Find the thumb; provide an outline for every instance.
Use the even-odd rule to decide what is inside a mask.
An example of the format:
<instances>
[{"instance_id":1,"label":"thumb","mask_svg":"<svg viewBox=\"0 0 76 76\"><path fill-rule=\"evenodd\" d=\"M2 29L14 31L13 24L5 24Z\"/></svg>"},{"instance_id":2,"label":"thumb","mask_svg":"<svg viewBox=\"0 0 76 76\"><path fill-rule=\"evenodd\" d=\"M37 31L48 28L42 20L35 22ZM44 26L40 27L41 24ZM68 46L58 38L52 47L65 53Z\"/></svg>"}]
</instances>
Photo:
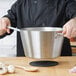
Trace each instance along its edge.
<instances>
[{"instance_id":1,"label":"thumb","mask_svg":"<svg viewBox=\"0 0 76 76\"><path fill-rule=\"evenodd\" d=\"M62 34L65 35L67 31L66 26L63 26L63 29Z\"/></svg>"},{"instance_id":2,"label":"thumb","mask_svg":"<svg viewBox=\"0 0 76 76\"><path fill-rule=\"evenodd\" d=\"M10 33L10 29L8 27L11 25L8 25L7 28L7 33L9 34Z\"/></svg>"},{"instance_id":3,"label":"thumb","mask_svg":"<svg viewBox=\"0 0 76 76\"><path fill-rule=\"evenodd\" d=\"M10 33L10 29L7 29L7 33L9 34Z\"/></svg>"}]
</instances>

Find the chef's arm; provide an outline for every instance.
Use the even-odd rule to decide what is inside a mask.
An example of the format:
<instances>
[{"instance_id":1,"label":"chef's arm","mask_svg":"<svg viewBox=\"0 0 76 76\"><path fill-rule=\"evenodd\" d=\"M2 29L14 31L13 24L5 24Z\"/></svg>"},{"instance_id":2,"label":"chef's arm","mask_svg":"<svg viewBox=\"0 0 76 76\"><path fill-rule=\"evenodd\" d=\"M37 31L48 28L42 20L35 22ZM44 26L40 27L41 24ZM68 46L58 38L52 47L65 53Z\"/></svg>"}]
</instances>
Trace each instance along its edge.
<instances>
[{"instance_id":1,"label":"chef's arm","mask_svg":"<svg viewBox=\"0 0 76 76\"><path fill-rule=\"evenodd\" d=\"M18 4L18 1L17 1L10 7L12 8L7 11L9 13L3 17L6 17L10 20L11 26L16 27L17 23L17 13L16 9Z\"/></svg>"},{"instance_id":2,"label":"chef's arm","mask_svg":"<svg viewBox=\"0 0 76 76\"><path fill-rule=\"evenodd\" d=\"M10 35L13 31L14 30L7 29L7 26L11 26L16 27L17 23L16 12L17 2L18 4L17 0L12 6L10 10L8 10L8 14L4 16L0 19L0 39L6 36L6 35Z\"/></svg>"}]
</instances>

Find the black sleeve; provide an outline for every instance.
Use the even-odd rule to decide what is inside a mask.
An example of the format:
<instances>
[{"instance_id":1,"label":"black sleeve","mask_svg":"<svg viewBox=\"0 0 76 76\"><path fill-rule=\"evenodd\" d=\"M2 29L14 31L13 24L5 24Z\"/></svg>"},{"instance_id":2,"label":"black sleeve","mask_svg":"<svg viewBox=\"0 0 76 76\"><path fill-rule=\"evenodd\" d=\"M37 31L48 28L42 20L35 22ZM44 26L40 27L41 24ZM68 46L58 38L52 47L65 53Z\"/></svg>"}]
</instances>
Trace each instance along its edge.
<instances>
[{"instance_id":1,"label":"black sleeve","mask_svg":"<svg viewBox=\"0 0 76 76\"><path fill-rule=\"evenodd\" d=\"M11 26L16 27L17 23L17 15L16 10L18 1L17 1L10 7L12 8L7 11L9 13L3 17L8 17L9 18L11 22Z\"/></svg>"},{"instance_id":2,"label":"black sleeve","mask_svg":"<svg viewBox=\"0 0 76 76\"><path fill-rule=\"evenodd\" d=\"M76 17L76 0L66 0L66 14L67 18L72 19L70 18Z\"/></svg>"}]
</instances>

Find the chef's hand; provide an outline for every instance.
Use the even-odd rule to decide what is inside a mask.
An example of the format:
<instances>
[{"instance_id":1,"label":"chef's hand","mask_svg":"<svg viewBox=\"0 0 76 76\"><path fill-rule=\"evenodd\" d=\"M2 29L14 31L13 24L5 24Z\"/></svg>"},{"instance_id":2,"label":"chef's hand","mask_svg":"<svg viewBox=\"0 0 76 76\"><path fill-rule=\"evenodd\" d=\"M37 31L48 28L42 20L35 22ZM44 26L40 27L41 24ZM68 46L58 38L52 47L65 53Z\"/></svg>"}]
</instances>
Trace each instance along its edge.
<instances>
[{"instance_id":1,"label":"chef's hand","mask_svg":"<svg viewBox=\"0 0 76 76\"><path fill-rule=\"evenodd\" d=\"M65 37L69 38L69 39L73 37L76 37L76 17L72 19L67 22L63 27L63 32L62 32L64 36Z\"/></svg>"},{"instance_id":2,"label":"chef's hand","mask_svg":"<svg viewBox=\"0 0 76 76\"><path fill-rule=\"evenodd\" d=\"M7 28L7 26L11 25L10 20L6 17L4 17L0 19L0 36L5 34L6 32L9 33L10 33L10 29Z\"/></svg>"}]
</instances>

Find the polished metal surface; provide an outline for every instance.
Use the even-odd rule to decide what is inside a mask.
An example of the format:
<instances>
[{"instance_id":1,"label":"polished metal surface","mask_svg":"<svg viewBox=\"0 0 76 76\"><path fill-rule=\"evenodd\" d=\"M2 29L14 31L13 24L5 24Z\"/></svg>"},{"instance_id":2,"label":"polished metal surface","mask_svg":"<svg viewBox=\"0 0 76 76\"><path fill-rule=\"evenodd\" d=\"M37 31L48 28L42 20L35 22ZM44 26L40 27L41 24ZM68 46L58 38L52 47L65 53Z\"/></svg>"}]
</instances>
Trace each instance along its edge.
<instances>
[{"instance_id":1,"label":"polished metal surface","mask_svg":"<svg viewBox=\"0 0 76 76\"><path fill-rule=\"evenodd\" d=\"M37 58L41 58L39 59L44 58L54 58L60 56L61 50L63 39L63 35L61 33L57 33L63 30L61 29L63 28L59 28L47 27L37 27L33 28L27 28L21 29L21 33L20 31L22 41L25 54L27 57Z\"/></svg>"}]
</instances>

